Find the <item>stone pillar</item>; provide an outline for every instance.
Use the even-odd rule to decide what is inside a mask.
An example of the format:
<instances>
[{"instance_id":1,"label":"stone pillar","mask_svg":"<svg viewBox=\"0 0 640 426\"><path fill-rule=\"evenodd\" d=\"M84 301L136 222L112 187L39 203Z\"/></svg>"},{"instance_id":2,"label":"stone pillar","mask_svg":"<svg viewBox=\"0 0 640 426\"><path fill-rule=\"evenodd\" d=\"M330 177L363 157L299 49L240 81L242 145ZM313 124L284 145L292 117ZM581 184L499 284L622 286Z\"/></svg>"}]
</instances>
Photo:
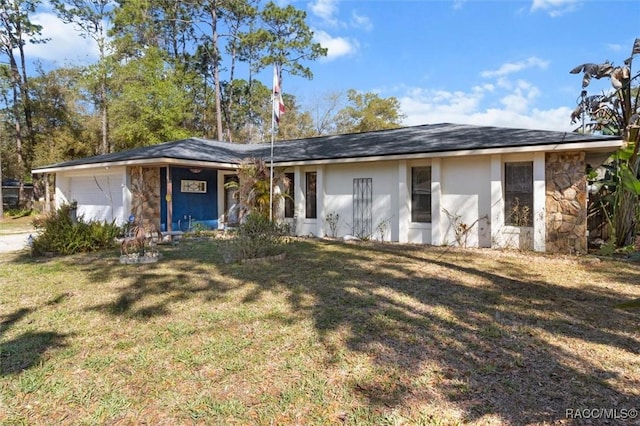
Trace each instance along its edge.
<instances>
[{"instance_id":1,"label":"stone pillar","mask_svg":"<svg viewBox=\"0 0 640 426\"><path fill-rule=\"evenodd\" d=\"M546 252L561 253L571 254L587 252L587 192L585 152L568 152L566 153L547 153L545 174L546 184Z\"/></svg>"},{"instance_id":2,"label":"stone pillar","mask_svg":"<svg viewBox=\"0 0 640 426\"><path fill-rule=\"evenodd\" d=\"M130 170L131 174L132 212L135 218L137 224L142 224L144 228L150 231L155 229L160 230L160 172L159 168L132 167Z\"/></svg>"}]
</instances>

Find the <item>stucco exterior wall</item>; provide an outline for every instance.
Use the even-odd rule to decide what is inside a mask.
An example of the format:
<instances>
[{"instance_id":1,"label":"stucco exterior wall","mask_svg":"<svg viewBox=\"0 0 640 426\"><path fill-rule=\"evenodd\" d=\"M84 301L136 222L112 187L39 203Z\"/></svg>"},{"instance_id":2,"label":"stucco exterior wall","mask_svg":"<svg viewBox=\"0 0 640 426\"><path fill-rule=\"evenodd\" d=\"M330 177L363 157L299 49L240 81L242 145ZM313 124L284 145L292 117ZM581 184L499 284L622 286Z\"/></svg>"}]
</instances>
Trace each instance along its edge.
<instances>
[{"instance_id":1,"label":"stucco exterior wall","mask_svg":"<svg viewBox=\"0 0 640 426\"><path fill-rule=\"evenodd\" d=\"M435 241L436 244L451 245L457 245L455 227L465 225L471 228L466 235L466 245L470 247L491 247L491 236L489 224L489 219L491 211L491 159L487 156L469 156L465 157L446 158L442 160L441 185L442 197L440 203L441 213L439 226L443 241Z\"/></svg>"},{"instance_id":2,"label":"stucco exterior wall","mask_svg":"<svg viewBox=\"0 0 640 426\"><path fill-rule=\"evenodd\" d=\"M372 231L369 237L373 239L398 240L398 194L397 161L387 161L386 162L325 165L321 167L303 167L297 168L296 194L297 218L296 231L301 235L331 236L331 230L325 218L330 213L339 214L339 219L336 234L337 238L353 234L353 216L354 212L353 199L353 185L354 179L365 178L371 178L372 186L371 213L371 223ZM305 219L305 174L310 171L317 171L317 190L318 194L317 219Z\"/></svg>"},{"instance_id":3,"label":"stucco exterior wall","mask_svg":"<svg viewBox=\"0 0 640 426\"><path fill-rule=\"evenodd\" d=\"M295 167L297 219L295 228L298 235L331 236L331 231L324 217L331 212L340 216L336 237L353 234L353 180L359 178L372 178L372 230L370 238L407 243L442 245L459 245L455 227L463 225L471 228L460 242L467 247L513 248L544 251L547 231L545 227L545 155L533 154L494 155L383 161L346 164L337 164L314 167ZM517 161L532 161L534 168L534 222L528 228L518 228L505 225L504 198L504 163ZM411 223L411 168L430 166L432 171L432 223ZM316 219L305 219L305 174L308 170L318 172L318 215Z\"/></svg>"}]
</instances>

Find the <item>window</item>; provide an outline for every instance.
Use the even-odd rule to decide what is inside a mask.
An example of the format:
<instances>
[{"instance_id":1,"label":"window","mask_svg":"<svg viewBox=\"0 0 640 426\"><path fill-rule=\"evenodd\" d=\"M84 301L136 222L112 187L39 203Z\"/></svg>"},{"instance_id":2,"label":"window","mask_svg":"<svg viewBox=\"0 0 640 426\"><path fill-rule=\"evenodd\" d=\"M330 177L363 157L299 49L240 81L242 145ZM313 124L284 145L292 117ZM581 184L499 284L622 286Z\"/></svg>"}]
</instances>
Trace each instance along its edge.
<instances>
[{"instance_id":1,"label":"window","mask_svg":"<svg viewBox=\"0 0 640 426\"><path fill-rule=\"evenodd\" d=\"M285 196L285 218L293 218L295 215L295 188L294 183L295 173L285 173L285 177L287 182L286 188L284 192Z\"/></svg>"},{"instance_id":2,"label":"window","mask_svg":"<svg viewBox=\"0 0 640 426\"><path fill-rule=\"evenodd\" d=\"M505 220L506 225L515 226L532 226L533 218L533 162L513 162L509 163L505 163Z\"/></svg>"},{"instance_id":3,"label":"window","mask_svg":"<svg viewBox=\"0 0 640 426\"><path fill-rule=\"evenodd\" d=\"M181 192L200 193L207 193L207 182L198 180L181 180Z\"/></svg>"},{"instance_id":4,"label":"window","mask_svg":"<svg viewBox=\"0 0 640 426\"><path fill-rule=\"evenodd\" d=\"M236 203L234 196L238 191L238 186L239 180L236 175L224 175L224 192L225 196L224 201L224 212L228 212L232 205ZM235 182L235 185L231 183L231 182Z\"/></svg>"},{"instance_id":5,"label":"window","mask_svg":"<svg viewBox=\"0 0 640 426\"><path fill-rule=\"evenodd\" d=\"M306 172L305 177L305 218L317 218L317 196L316 192L317 172Z\"/></svg>"},{"instance_id":6,"label":"window","mask_svg":"<svg viewBox=\"0 0 640 426\"><path fill-rule=\"evenodd\" d=\"M427 223L431 223L432 219L431 210L431 167L413 167L411 170L412 175L411 194L411 210L412 222Z\"/></svg>"}]
</instances>

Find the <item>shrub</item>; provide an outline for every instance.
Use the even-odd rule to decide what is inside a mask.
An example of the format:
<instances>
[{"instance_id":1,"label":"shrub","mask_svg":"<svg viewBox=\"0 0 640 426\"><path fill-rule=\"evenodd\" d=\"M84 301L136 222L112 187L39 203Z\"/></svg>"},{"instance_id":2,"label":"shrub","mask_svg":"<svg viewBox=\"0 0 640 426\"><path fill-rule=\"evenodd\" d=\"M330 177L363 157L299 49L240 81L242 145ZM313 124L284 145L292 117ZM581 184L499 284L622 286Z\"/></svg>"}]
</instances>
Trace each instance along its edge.
<instances>
[{"instance_id":1,"label":"shrub","mask_svg":"<svg viewBox=\"0 0 640 426\"><path fill-rule=\"evenodd\" d=\"M4 209L4 215L10 217L15 218L19 218L34 215L35 213L34 209L30 209L24 208L26 209L16 208L10 208L8 209Z\"/></svg>"},{"instance_id":2,"label":"shrub","mask_svg":"<svg viewBox=\"0 0 640 426\"><path fill-rule=\"evenodd\" d=\"M271 222L261 214L255 213L250 213L246 218L245 222L238 227L234 234L229 252L225 256L225 261L231 261L244 259L257 258L281 254L284 246L288 241L287 234L287 230L283 226Z\"/></svg>"},{"instance_id":3,"label":"shrub","mask_svg":"<svg viewBox=\"0 0 640 426\"><path fill-rule=\"evenodd\" d=\"M37 256L50 252L65 255L83 252L95 251L113 247L115 237L119 235L121 231L115 222L109 223L94 221L84 222L82 215L76 221L72 220L72 205L63 205L50 215L34 221L34 227L39 231L32 244L32 253Z\"/></svg>"}]
</instances>

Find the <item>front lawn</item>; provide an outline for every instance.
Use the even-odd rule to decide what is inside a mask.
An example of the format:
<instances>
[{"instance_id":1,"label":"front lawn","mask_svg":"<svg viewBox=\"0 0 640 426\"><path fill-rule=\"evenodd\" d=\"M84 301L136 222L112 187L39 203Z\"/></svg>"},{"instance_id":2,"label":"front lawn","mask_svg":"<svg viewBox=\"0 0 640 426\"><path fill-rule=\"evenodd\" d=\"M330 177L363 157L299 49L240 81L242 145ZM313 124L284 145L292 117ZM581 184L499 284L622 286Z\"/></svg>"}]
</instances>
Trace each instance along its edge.
<instances>
[{"instance_id":1,"label":"front lawn","mask_svg":"<svg viewBox=\"0 0 640 426\"><path fill-rule=\"evenodd\" d=\"M175 246L161 246L163 257L158 264L119 265L117 252L77 255L64 258L36 259L23 255L0 255L0 423L5 424L360 424L572 424L566 409L640 409L640 310L618 310L614 305L640 297L640 264L580 257L545 256L526 253L383 244L298 240L286 247L287 259L268 263L224 264L225 240L186 240Z\"/></svg>"}]
</instances>

